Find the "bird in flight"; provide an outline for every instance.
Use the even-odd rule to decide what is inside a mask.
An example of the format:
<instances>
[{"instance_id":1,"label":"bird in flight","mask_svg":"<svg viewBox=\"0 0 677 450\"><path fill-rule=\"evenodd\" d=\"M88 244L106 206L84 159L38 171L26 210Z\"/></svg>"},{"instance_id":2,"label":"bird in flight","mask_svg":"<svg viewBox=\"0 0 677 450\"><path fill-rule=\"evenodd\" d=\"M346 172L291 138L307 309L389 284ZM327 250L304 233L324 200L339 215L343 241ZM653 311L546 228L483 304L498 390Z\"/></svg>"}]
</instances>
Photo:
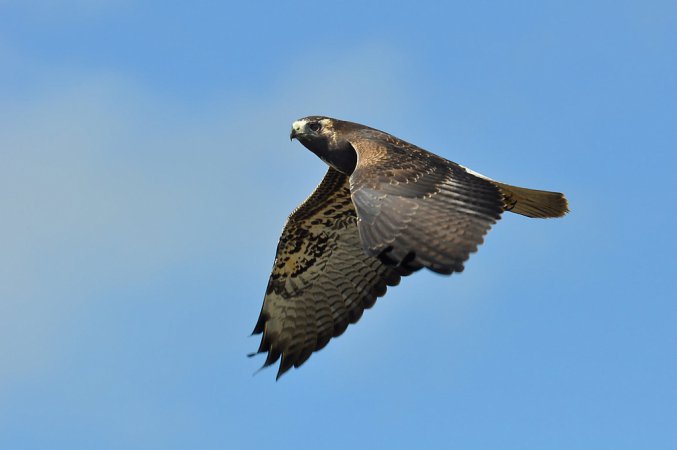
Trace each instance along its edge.
<instances>
[{"instance_id":1,"label":"bird in flight","mask_svg":"<svg viewBox=\"0 0 677 450\"><path fill-rule=\"evenodd\" d=\"M402 277L424 268L445 275L463 271L464 263L483 241L483 237L505 210L533 218L561 217L569 211L567 201L562 193L528 189L501 183L384 132L356 123L320 116L309 116L293 122L290 138L297 140L329 165L327 173L311 195L288 217L278 244L276 255L261 311L252 334L263 334L257 353L268 353L263 367L270 366L281 358L277 378L293 367L299 367L315 352L325 347L331 338L339 336L384 294L388 286L396 286Z\"/></svg>"}]
</instances>

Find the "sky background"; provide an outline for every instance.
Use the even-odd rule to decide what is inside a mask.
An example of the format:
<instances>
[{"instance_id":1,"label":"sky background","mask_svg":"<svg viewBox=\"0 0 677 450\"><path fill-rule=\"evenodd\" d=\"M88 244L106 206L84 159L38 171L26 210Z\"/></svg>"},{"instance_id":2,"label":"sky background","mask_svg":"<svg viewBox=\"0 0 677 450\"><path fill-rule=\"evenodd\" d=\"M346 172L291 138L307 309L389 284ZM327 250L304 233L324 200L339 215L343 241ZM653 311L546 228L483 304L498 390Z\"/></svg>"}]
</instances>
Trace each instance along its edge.
<instances>
[{"instance_id":1,"label":"sky background","mask_svg":"<svg viewBox=\"0 0 677 450\"><path fill-rule=\"evenodd\" d=\"M232 449L460 448L467 449L677 448L677 331L676 284L677 5L672 1L372 2L174 2L111 0L0 1L0 449ZM246 358L260 340L249 335L257 319L280 231L287 215L319 183L327 166L288 136L292 120L311 114L329 115L378 127L491 177L517 185L566 192L573 212L562 220L539 221L505 214L461 274L448 278L425 272L405 279L342 336L275 383L275 368L256 373L264 357Z\"/></svg>"}]
</instances>

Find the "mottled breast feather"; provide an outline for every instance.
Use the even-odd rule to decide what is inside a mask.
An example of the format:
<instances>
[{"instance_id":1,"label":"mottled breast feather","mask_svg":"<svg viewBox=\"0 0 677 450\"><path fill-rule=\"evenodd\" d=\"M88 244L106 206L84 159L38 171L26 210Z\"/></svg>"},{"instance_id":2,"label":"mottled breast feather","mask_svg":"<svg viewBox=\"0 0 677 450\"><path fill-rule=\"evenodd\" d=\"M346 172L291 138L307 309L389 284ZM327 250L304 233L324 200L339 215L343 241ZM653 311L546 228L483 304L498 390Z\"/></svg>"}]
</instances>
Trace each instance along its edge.
<instances>
[{"instance_id":1,"label":"mottled breast feather","mask_svg":"<svg viewBox=\"0 0 677 450\"><path fill-rule=\"evenodd\" d=\"M414 270L387 266L378 258L363 251L358 232L356 214L351 198L348 177L330 167L323 180L308 199L289 216L278 245L275 260L260 315L253 334L263 333L258 352L268 352L264 366L271 365L281 357L278 377L293 366L298 367L306 361L312 353L324 347L330 339L343 333L349 324L357 322L366 308L370 308L377 298L385 294L387 286L398 285L401 275L407 275Z\"/></svg>"}]
</instances>

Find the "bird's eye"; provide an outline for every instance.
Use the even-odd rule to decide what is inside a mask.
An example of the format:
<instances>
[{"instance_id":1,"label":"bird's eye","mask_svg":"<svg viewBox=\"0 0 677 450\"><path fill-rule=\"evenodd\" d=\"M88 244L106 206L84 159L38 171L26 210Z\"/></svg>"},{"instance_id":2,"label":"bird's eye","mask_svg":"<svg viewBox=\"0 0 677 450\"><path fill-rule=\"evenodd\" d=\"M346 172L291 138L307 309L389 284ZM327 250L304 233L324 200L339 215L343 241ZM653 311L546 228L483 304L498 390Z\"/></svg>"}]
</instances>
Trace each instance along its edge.
<instances>
[{"instance_id":1,"label":"bird's eye","mask_svg":"<svg viewBox=\"0 0 677 450\"><path fill-rule=\"evenodd\" d=\"M311 122L307 124L308 128L314 132L318 132L321 128L321 124L318 122Z\"/></svg>"}]
</instances>

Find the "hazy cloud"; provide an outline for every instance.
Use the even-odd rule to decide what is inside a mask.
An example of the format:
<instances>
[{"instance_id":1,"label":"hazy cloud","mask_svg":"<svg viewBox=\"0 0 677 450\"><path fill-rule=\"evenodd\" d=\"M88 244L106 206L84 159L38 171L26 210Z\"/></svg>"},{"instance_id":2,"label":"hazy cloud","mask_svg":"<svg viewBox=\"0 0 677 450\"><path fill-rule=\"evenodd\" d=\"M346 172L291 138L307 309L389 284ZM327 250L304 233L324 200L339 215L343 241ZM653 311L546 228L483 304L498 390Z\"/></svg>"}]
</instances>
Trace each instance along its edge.
<instances>
[{"instance_id":1,"label":"hazy cloud","mask_svg":"<svg viewBox=\"0 0 677 450\"><path fill-rule=\"evenodd\" d=\"M397 55L378 45L370 45L334 59L288 69L277 86L263 86L260 92L229 93L227 87L201 110L159 96L121 74L99 73L60 73L59 82L44 86L28 99L0 105L1 126L0 145L0 208L4 215L0 227L0 297L4 298L0 306L0 386L13 376L51 363L58 357L59 337L80 306L92 307L108 288L133 284L185 259L212 252L246 253L241 237L249 233L278 231L278 226L271 226L272 217L279 226L294 204L306 196L325 169L313 156L287 141L289 122L302 115L320 113L342 116L362 104L360 120L393 115L405 103L395 69ZM289 173L306 170L318 176L293 178L293 188ZM271 246L267 239L253 244ZM49 73L49 66L35 69Z\"/></svg>"}]
</instances>

